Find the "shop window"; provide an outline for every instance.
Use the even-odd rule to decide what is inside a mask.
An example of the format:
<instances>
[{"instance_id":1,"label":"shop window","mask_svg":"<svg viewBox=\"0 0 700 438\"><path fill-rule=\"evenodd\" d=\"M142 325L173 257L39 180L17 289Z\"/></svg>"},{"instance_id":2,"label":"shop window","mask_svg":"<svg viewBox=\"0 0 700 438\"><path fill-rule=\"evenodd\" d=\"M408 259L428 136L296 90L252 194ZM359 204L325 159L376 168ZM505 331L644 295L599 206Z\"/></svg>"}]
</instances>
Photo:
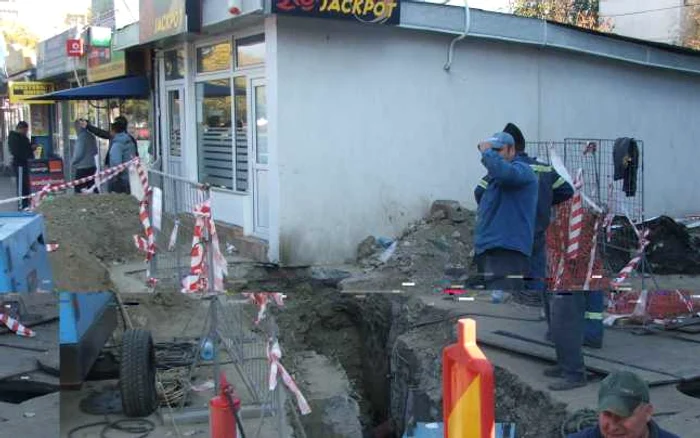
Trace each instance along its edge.
<instances>
[{"instance_id":1,"label":"shop window","mask_svg":"<svg viewBox=\"0 0 700 438\"><path fill-rule=\"evenodd\" d=\"M265 39L263 34L236 40L236 64L238 68L242 68L252 66L264 64L265 60Z\"/></svg>"},{"instance_id":2,"label":"shop window","mask_svg":"<svg viewBox=\"0 0 700 438\"><path fill-rule=\"evenodd\" d=\"M231 42L223 42L221 43L197 48L196 52L197 68L197 73L206 73L227 70L231 68Z\"/></svg>"},{"instance_id":3,"label":"shop window","mask_svg":"<svg viewBox=\"0 0 700 438\"><path fill-rule=\"evenodd\" d=\"M169 50L164 53L164 58L165 80L168 81L182 79L185 77L185 54L184 49L180 48L179 49Z\"/></svg>"},{"instance_id":4,"label":"shop window","mask_svg":"<svg viewBox=\"0 0 700 438\"><path fill-rule=\"evenodd\" d=\"M200 182L207 183L224 188L233 189L234 173L232 110L232 100L230 83L228 79L200 82L196 83L196 98L198 103L197 114L197 122L199 173Z\"/></svg>"}]
</instances>

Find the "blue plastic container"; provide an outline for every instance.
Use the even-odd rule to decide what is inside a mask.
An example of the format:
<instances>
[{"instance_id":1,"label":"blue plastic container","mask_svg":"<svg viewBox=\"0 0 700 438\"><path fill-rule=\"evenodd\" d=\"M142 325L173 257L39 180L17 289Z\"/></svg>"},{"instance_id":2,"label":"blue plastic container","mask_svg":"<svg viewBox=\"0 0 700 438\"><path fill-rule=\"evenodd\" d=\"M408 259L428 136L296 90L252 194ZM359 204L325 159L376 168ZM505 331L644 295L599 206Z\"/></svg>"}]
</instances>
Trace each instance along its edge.
<instances>
[{"instance_id":1,"label":"blue plastic container","mask_svg":"<svg viewBox=\"0 0 700 438\"><path fill-rule=\"evenodd\" d=\"M53 288L52 274L45 244L45 232L43 216L32 213L0 213L0 293L29 293L41 291L52 292Z\"/></svg>"}]
</instances>

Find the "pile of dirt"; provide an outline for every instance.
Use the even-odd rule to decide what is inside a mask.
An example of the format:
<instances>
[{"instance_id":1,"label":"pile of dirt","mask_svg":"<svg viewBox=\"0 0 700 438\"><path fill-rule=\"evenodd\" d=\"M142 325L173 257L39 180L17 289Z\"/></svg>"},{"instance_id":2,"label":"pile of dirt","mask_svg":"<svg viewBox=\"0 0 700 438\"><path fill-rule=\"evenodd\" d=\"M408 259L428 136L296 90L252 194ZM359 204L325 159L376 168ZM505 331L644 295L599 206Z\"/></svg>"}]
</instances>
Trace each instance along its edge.
<instances>
[{"instance_id":1,"label":"pile of dirt","mask_svg":"<svg viewBox=\"0 0 700 438\"><path fill-rule=\"evenodd\" d=\"M476 220L476 212L463 210L463 217L456 223L440 211L428 218L419 221L406 228L402 234L394 241L369 237L358 246L358 263L368 271L380 271L382 275L403 277L408 281L419 279L422 286L436 287L444 281L448 273L456 279L465 279L473 258L473 237ZM384 263L381 257L390 255Z\"/></svg>"},{"instance_id":2,"label":"pile of dirt","mask_svg":"<svg viewBox=\"0 0 700 438\"><path fill-rule=\"evenodd\" d=\"M110 194L84 196L61 196L46 200L37 211L44 215L47 231L47 243L58 243L60 247L49 255L53 270L55 286L58 290L75 291L96 291L108 289L112 287L107 270L105 266L139 260L143 255L139 253L134 243L133 236L144 233L138 217L138 203L133 196Z\"/></svg>"}]
</instances>

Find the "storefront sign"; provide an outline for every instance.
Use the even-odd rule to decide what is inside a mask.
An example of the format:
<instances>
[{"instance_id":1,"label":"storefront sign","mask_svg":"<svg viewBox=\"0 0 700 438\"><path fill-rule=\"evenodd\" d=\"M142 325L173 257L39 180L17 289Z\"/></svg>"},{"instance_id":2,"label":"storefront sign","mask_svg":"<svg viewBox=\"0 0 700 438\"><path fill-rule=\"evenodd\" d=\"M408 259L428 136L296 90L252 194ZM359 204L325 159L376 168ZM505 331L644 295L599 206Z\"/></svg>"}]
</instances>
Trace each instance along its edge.
<instances>
[{"instance_id":1,"label":"storefront sign","mask_svg":"<svg viewBox=\"0 0 700 438\"><path fill-rule=\"evenodd\" d=\"M400 23L400 0L272 0L272 13L322 18L343 19L356 20L367 23L386 24L395 25Z\"/></svg>"},{"instance_id":2,"label":"storefront sign","mask_svg":"<svg viewBox=\"0 0 700 438\"><path fill-rule=\"evenodd\" d=\"M92 47L111 48L111 42L112 32L111 28L99 27L90 27L90 46Z\"/></svg>"},{"instance_id":3,"label":"storefront sign","mask_svg":"<svg viewBox=\"0 0 700 438\"><path fill-rule=\"evenodd\" d=\"M9 97L10 103L17 104L17 103L38 104L49 104L54 103L51 101L26 101L27 98L44 95L53 92L53 84L42 82L10 82L9 87Z\"/></svg>"},{"instance_id":4,"label":"storefront sign","mask_svg":"<svg viewBox=\"0 0 700 438\"><path fill-rule=\"evenodd\" d=\"M66 41L66 53L68 57L81 57L83 54L83 47L82 40L78 39L70 39Z\"/></svg>"},{"instance_id":5,"label":"storefront sign","mask_svg":"<svg viewBox=\"0 0 700 438\"><path fill-rule=\"evenodd\" d=\"M190 32L199 32L201 28L202 9L201 0L140 0L139 39L141 43L145 43L162 39L168 37Z\"/></svg>"},{"instance_id":6,"label":"storefront sign","mask_svg":"<svg viewBox=\"0 0 700 438\"><path fill-rule=\"evenodd\" d=\"M124 76L126 75L127 69L125 55L123 51L114 51L109 48L91 47L88 51L88 59L87 74L89 82L97 82Z\"/></svg>"}]
</instances>

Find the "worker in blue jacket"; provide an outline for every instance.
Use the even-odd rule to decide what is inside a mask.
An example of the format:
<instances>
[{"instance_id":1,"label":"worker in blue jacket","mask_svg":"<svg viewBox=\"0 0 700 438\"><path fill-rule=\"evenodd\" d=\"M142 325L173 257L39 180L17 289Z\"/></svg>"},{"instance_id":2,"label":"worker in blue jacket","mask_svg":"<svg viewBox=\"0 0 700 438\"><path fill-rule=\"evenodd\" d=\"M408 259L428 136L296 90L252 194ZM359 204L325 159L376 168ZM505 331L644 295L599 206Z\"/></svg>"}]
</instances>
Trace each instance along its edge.
<instances>
[{"instance_id":1,"label":"worker in blue jacket","mask_svg":"<svg viewBox=\"0 0 700 438\"><path fill-rule=\"evenodd\" d=\"M504 132L499 132L479 144L478 148L482 155L482 164L486 167L489 183L480 198L475 235L475 255L478 259L486 279L486 288L492 290L521 290L524 286L523 279L527 274L533 246L538 190L537 177L524 158L516 153L514 137Z\"/></svg>"},{"instance_id":2,"label":"worker in blue jacket","mask_svg":"<svg viewBox=\"0 0 700 438\"><path fill-rule=\"evenodd\" d=\"M528 275L528 280L525 285L527 289L538 292L543 302L544 315L547 322L547 338L550 338L549 330L550 320L548 295L546 291L547 264L546 243L546 232L551 220L552 207L566 201L572 197L574 192L573 187L562 177L556 171L553 167L528 156L525 151L526 141L521 131L514 123L508 123L503 130L514 138L516 153L521 157L523 161L527 162L538 177L538 197L533 248ZM483 193L484 187L489 186L487 177L480 181L475 191L475 196L478 203Z\"/></svg>"}]
</instances>

